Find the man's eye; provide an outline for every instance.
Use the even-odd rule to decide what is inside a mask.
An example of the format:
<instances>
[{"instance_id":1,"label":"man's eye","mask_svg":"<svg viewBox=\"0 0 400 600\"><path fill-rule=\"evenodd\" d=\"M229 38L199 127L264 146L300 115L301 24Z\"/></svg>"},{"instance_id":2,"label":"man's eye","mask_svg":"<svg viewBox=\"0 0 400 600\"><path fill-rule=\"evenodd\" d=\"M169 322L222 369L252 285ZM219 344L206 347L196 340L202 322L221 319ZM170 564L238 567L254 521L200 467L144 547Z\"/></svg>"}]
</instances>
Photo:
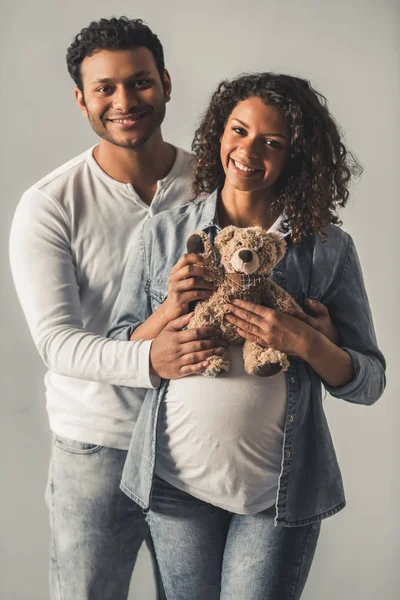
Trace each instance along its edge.
<instances>
[{"instance_id":1,"label":"man's eye","mask_svg":"<svg viewBox=\"0 0 400 600\"><path fill-rule=\"evenodd\" d=\"M103 86L99 88L96 91L100 93L109 93L111 90L110 86Z\"/></svg>"},{"instance_id":2,"label":"man's eye","mask_svg":"<svg viewBox=\"0 0 400 600\"><path fill-rule=\"evenodd\" d=\"M133 85L135 86L133 87L146 87L152 84L150 79L142 79L140 80L136 80Z\"/></svg>"}]
</instances>

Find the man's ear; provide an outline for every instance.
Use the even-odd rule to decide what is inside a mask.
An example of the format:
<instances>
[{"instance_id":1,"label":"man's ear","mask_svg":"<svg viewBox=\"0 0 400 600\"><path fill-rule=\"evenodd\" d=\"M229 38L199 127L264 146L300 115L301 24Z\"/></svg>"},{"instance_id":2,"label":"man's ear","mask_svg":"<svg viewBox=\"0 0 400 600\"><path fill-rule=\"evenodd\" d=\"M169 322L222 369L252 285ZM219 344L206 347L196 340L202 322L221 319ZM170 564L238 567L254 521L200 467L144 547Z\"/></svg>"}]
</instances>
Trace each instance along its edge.
<instances>
[{"instance_id":1,"label":"man's ear","mask_svg":"<svg viewBox=\"0 0 400 600\"><path fill-rule=\"evenodd\" d=\"M169 102L171 97L172 86L171 79L170 75L167 69L164 69L163 79L162 81L164 90L164 94L165 102Z\"/></svg>"},{"instance_id":2,"label":"man's ear","mask_svg":"<svg viewBox=\"0 0 400 600\"><path fill-rule=\"evenodd\" d=\"M86 118L88 117L88 113L87 111L83 93L77 86L74 91L75 95L75 98L79 108L81 111L84 117Z\"/></svg>"}]
</instances>

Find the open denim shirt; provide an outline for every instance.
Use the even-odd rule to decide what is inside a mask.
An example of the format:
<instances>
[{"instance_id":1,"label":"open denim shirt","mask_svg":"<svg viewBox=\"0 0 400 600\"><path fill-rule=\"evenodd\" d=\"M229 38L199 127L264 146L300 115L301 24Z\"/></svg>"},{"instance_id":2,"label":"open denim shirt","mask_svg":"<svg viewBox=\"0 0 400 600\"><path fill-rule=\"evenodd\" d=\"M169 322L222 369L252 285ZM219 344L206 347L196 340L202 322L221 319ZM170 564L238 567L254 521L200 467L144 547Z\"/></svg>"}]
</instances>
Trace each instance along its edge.
<instances>
[{"instance_id":1,"label":"open denim shirt","mask_svg":"<svg viewBox=\"0 0 400 600\"><path fill-rule=\"evenodd\" d=\"M329 226L327 242L323 242L316 234L297 247L287 238L287 253L272 273L273 280L292 295L301 306L306 297L316 298L328 307L332 320L340 335L340 346L351 356L355 374L354 379L342 387L332 388L324 383L325 389L333 396L356 404L371 405L381 396L385 386L385 360L377 345L371 314L358 257L351 237L338 227ZM287 403L281 468L276 503L276 525L299 526L314 522L333 515L346 506L341 475L322 403L321 379L313 369L305 362L291 358L291 365L286 373ZM204 230L212 241L219 230L216 207L218 194L216 190L205 200L196 201L162 213L148 220L143 227L140 243L131 250L116 308L117 319L108 336L127 341L133 330L153 313L166 298L170 271L182 254L186 253L186 239L195 230ZM156 456L157 425L159 409L169 382L163 379L158 389L148 389L134 430L122 478L121 489L145 510L149 509Z\"/></svg>"}]
</instances>

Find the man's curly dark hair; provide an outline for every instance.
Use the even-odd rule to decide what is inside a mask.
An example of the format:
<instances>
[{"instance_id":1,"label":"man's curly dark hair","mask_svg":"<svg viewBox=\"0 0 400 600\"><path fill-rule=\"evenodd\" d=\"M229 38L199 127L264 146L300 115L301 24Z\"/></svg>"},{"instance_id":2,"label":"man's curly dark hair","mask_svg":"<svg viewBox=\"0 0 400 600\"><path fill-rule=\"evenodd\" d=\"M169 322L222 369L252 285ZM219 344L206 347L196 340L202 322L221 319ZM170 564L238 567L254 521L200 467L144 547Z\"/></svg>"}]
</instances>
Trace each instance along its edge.
<instances>
[{"instance_id":1,"label":"man's curly dark hair","mask_svg":"<svg viewBox=\"0 0 400 600\"><path fill-rule=\"evenodd\" d=\"M361 175L362 168L355 158L346 148L342 141L339 129L328 109L325 97L315 90L307 80L292 76L270 73L260 73L241 76L231 81L223 81L216 90L195 134L192 149L197 160L193 190L195 194L210 193L217 187L222 187L225 177L220 158L220 140L229 116L238 103L250 97L259 97L265 104L274 106L281 111L290 129L291 153L284 171L276 185L276 199L272 208L278 206L286 216L285 229L290 230L293 241L298 244L307 234L316 233L325 238L324 230L329 223L342 225L336 213L338 206L344 207L349 197L348 185L352 175Z\"/></svg>"},{"instance_id":2,"label":"man's curly dark hair","mask_svg":"<svg viewBox=\"0 0 400 600\"><path fill-rule=\"evenodd\" d=\"M124 50L136 47L145 47L153 54L158 71L162 81L164 72L164 55L162 45L158 38L141 19L130 19L123 16L119 18L103 19L92 22L78 33L68 49L66 58L68 70L77 87L83 92L83 87L81 75L81 64L85 57L90 56L100 50L114 50L119 49Z\"/></svg>"}]
</instances>

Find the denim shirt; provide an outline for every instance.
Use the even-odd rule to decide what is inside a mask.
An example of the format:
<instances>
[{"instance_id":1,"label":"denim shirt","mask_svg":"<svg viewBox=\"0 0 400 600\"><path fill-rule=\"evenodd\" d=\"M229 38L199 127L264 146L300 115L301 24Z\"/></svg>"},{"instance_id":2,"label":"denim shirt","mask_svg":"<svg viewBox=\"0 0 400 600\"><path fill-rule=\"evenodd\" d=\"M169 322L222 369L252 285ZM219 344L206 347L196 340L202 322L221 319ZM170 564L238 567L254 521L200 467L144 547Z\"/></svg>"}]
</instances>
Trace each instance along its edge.
<instances>
[{"instance_id":1,"label":"denim shirt","mask_svg":"<svg viewBox=\"0 0 400 600\"><path fill-rule=\"evenodd\" d=\"M315 234L296 247L287 237L287 252L272 274L273 280L292 295L301 306L306 297L318 299L328 307L332 320L340 335L340 345L351 357L355 374L353 380L341 387L333 388L324 383L308 363L291 358L290 368L286 371L287 401L281 468L276 503L275 525L298 526L318 521L334 514L346 506L341 475L323 407L321 382L332 396L357 404L372 405L381 395L385 386L385 360L377 345L369 304L356 251L351 237L337 226L328 226L328 238L325 243ZM170 271L186 250L186 239L194 230L206 231L212 242L219 229L216 209L218 196L216 191L205 200L199 200L165 212L150 219L144 225L139 244L131 249L116 308L117 319L108 336L127 341L135 328L148 318L166 298ZM146 511L151 504L151 491L156 459L157 429L159 409L169 382L163 379L158 389L148 390L134 430L122 478L121 489Z\"/></svg>"}]
</instances>

